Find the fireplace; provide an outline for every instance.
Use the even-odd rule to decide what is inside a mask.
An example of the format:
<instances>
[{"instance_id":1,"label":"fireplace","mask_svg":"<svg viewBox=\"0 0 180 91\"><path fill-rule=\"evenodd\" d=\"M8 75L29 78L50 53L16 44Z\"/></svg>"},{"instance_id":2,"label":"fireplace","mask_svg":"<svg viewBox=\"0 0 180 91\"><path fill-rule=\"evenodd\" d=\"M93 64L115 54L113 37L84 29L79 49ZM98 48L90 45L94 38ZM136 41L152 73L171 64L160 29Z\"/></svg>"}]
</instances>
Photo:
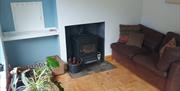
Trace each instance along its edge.
<instances>
[{"instance_id":1,"label":"fireplace","mask_svg":"<svg viewBox=\"0 0 180 91\"><path fill-rule=\"evenodd\" d=\"M79 25L67 26L65 28L66 32L66 36L67 52L67 59L71 59L75 57L76 59L80 59L82 60L84 64L88 64L99 61L98 60L97 57L97 53L101 53L101 59L104 59L104 24L102 21L101 23L83 24Z\"/></svg>"}]
</instances>

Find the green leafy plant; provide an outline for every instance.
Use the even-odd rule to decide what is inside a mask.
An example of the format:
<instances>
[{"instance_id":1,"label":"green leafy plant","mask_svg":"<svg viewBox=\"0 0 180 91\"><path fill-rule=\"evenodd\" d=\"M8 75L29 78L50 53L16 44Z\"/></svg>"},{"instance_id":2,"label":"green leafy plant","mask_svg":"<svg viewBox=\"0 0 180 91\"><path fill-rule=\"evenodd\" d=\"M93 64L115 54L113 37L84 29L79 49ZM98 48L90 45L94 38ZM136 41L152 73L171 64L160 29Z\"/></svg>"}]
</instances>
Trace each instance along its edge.
<instances>
[{"instance_id":1,"label":"green leafy plant","mask_svg":"<svg viewBox=\"0 0 180 91\"><path fill-rule=\"evenodd\" d=\"M54 58L52 57L47 57L47 65L49 68L50 69L56 68L60 66L59 62Z\"/></svg>"},{"instance_id":2,"label":"green leafy plant","mask_svg":"<svg viewBox=\"0 0 180 91\"><path fill-rule=\"evenodd\" d=\"M43 67L39 67L34 69L31 69L31 72L34 74L30 77L28 77L27 78L26 73L30 71L30 69L23 71L21 75L22 82L24 83L26 89L24 90L27 91L64 91L63 87L62 87L60 82L53 79L51 78L53 78L52 75L52 69L56 68L60 66L59 62L54 58L52 57L48 57L46 62L44 66Z\"/></svg>"}]
</instances>

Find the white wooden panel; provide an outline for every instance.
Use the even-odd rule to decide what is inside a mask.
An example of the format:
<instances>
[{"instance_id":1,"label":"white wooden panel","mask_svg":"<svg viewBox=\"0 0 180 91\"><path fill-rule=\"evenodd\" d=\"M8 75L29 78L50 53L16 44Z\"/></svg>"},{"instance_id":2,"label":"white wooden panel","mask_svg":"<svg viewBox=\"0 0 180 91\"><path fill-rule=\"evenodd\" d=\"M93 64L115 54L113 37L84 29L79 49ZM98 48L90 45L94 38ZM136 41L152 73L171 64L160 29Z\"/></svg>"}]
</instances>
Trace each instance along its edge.
<instances>
[{"instance_id":1,"label":"white wooden panel","mask_svg":"<svg viewBox=\"0 0 180 91\"><path fill-rule=\"evenodd\" d=\"M12 2L11 5L13 17L14 22L15 26L15 30L18 31L23 31L21 32L26 31L43 30L44 28L44 20L43 13L42 2Z\"/></svg>"},{"instance_id":2,"label":"white wooden panel","mask_svg":"<svg viewBox=\"0 0 180 91\"><path fill-rule=\"evenodd\" d=\"M4 58L4 56L2 44L2 35L0 34L0 63L2 63L2 61ZM1 34L1 24L0 26L0 32Z\"/></svg>"},{"instance_id":3,"label":"white wooden panel","mask_svg":"<svg viewBox=\"0 0 180 91\"><path fill-rule=\"evenodd\" d=\"M0 83L1 81L0 86L0 91L6 91L6 85L7 79L6 81L7 75L7 71L6 66L7 68L6 63L7 65L5 58L4 50L3 47L3 43L1 38L3 37L0 35L0 64L6 65L4 67L4 71L0 72ZM1 25L0 27L0 32L1 30Z\"/></svg>"}]
</instances>

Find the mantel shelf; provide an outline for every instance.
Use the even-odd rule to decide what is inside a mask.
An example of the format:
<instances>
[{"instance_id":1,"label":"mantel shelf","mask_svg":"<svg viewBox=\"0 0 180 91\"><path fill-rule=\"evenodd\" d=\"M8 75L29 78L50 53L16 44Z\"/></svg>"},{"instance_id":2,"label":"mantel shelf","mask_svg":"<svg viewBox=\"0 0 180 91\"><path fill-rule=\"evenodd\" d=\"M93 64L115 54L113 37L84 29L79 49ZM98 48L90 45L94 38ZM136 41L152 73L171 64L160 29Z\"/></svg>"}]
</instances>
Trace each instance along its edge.
<instances>
[{"instance_id":1,"label":"mantel shelf","mask_svg":"<svg viewBox=\"0 0 180 91\"><path fill-rule=\"evenodd\" d=\"M17 40L30 39L34 38L45 37L59 35L58 31L56 30L51 31L49 30L44 30L42 31L34 31L20 32L4 32L3 35L2 40L5 41L13 41Z\"/></svg>"}]
</instances>

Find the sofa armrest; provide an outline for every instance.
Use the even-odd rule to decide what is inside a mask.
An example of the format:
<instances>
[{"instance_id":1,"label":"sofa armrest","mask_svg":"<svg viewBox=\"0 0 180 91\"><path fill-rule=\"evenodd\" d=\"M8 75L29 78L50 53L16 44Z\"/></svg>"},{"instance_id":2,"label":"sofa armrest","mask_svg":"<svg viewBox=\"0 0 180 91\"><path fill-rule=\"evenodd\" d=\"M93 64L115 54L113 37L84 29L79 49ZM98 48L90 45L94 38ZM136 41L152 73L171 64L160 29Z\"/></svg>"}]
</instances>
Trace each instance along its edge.
<instances>
[{"instance_id":1,"label":"sofa armrest","mask_svg":"<svg viewBox=\"0 0 180 91\"><path fill-rule=\"evenodd\" d=\"M173 63L172 64L169 71L167 80L166 85L166 91L180 91L180 61L177 61Z\"/></svg>"}]
</instances>

